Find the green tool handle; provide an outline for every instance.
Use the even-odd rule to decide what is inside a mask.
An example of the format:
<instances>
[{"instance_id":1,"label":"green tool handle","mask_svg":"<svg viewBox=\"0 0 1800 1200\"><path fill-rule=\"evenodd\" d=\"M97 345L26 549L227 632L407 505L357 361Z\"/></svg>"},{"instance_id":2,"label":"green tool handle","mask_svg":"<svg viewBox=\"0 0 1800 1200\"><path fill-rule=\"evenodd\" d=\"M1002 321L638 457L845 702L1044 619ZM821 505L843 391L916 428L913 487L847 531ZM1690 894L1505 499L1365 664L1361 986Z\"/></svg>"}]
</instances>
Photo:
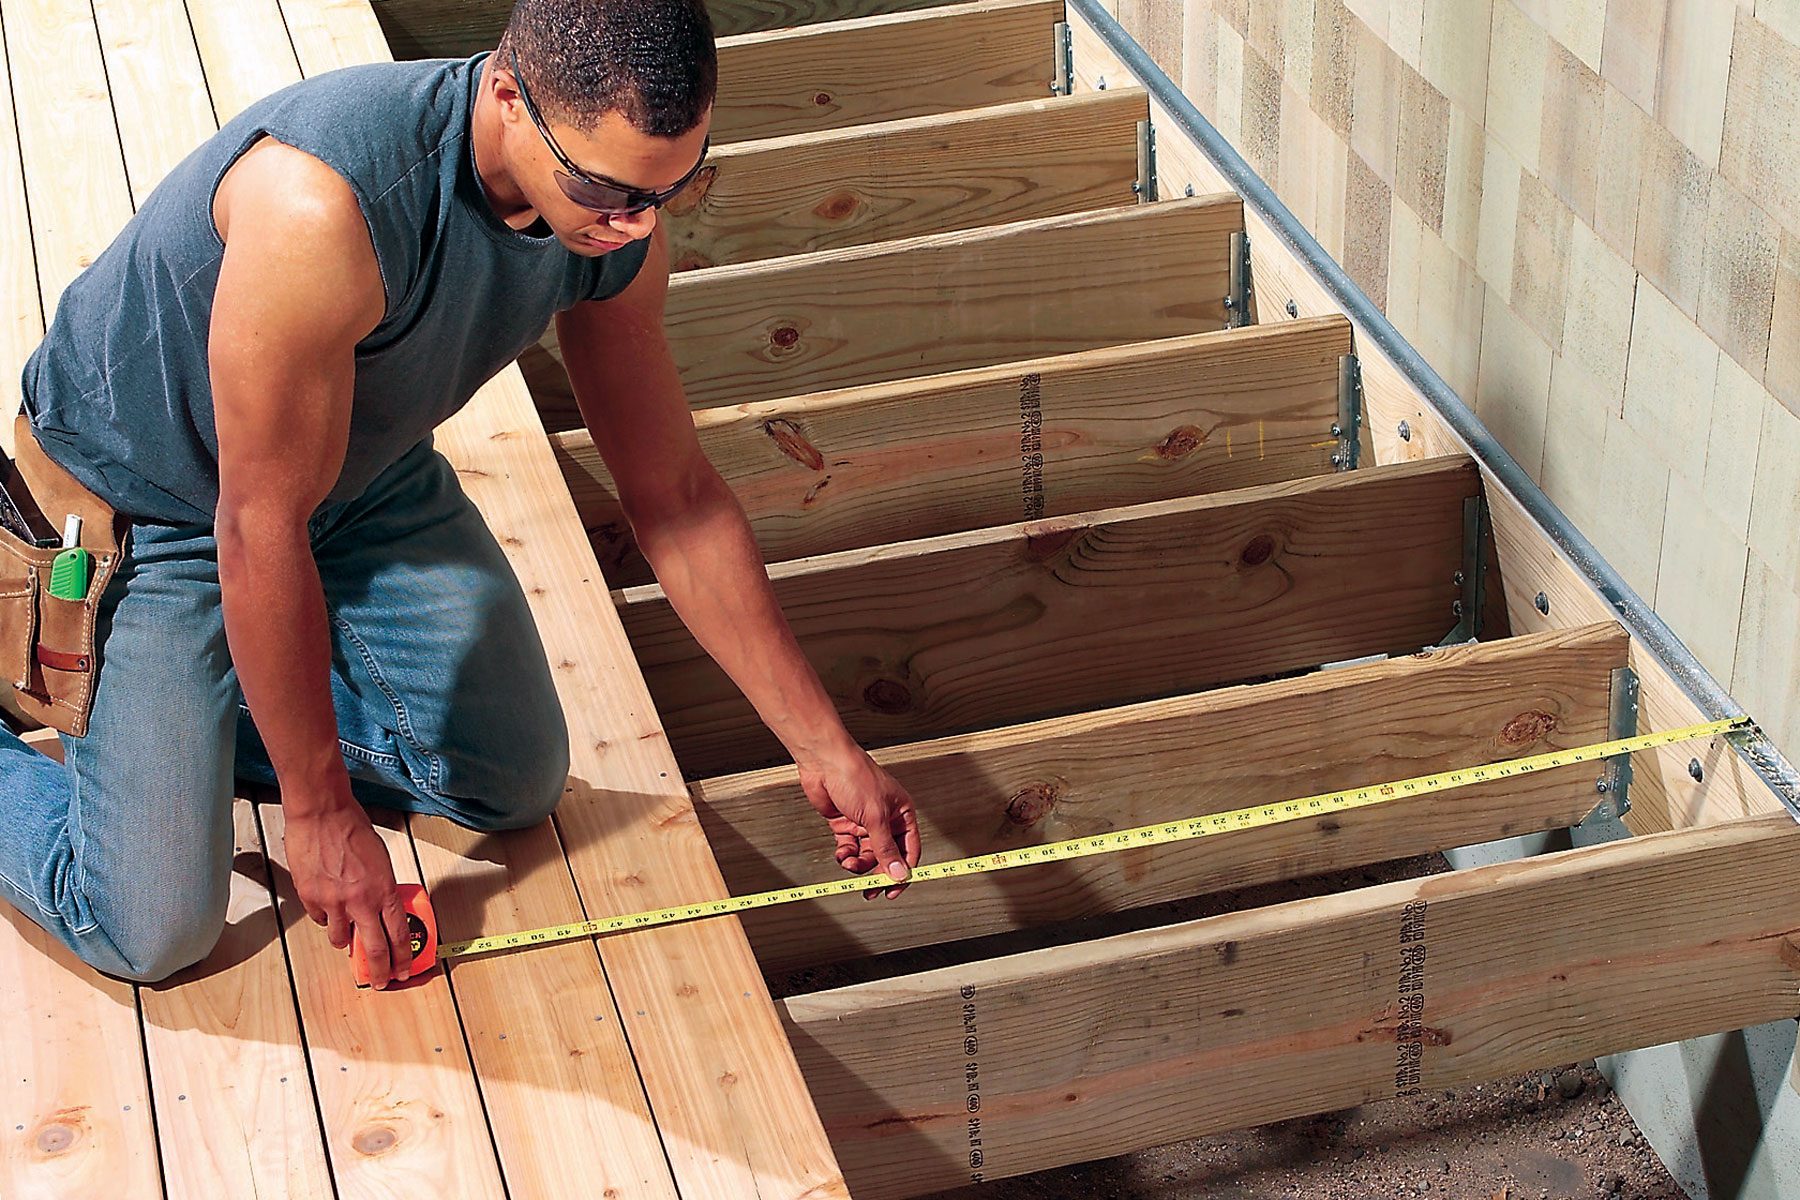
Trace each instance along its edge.
<instances>
[{"instance_id":1,"label":"green tool handle","mask_svg":"<svg viewBox=\"0 0 1800 1200\"><path fill-rule=\"evenodd\" d=\"M72 547L57 554L53 560L49 590L51 596L60 599L78 601L85 599L88 590L90 577L91 555L85 548Z\"/></svg>"}]
</instances>

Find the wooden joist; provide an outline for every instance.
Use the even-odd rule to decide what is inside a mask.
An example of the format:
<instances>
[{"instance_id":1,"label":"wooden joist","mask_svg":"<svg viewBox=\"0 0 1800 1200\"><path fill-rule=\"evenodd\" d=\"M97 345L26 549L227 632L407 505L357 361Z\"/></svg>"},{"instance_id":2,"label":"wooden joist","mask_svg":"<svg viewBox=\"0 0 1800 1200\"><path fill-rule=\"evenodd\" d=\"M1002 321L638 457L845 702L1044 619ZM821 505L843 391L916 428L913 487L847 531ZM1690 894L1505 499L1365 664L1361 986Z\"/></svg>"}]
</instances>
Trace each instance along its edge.
<instances>
[{"instance_id":1,"label":"wooden joist","mask_svg":"<svg viewBox=\"0 0 1800 1200\"><path fill-rule=\"evenodd\" d=\"M459 58L494 46L505 28L513 0L366 0L373 8L394 56L403 59L450 56ZM716 36L728 35L877 13L887 13L927 7L938 0L707 0Z\"/></svg>"},{"instance_id":2,"label":"wooden joist","mask_svg":"<svg viewBox=\"0 0 1800 1200\"><path fill-rule=\"evenodd\" d=\"M1305 1114L1327 1111L1794 1015L1800 980L1800 827L1783 815L1625 840L1516 862L1393 883L793 998L783 1004L804 1069L859 1200L890 1200ZM892 1046L907 1046L906 1070L894 1070Z\"/></svg>"},{"instance_id":3,"label":"wooden joist","mask_svg":"<svg viewBox=\"0 0 1800 1200\"><path fill-rule=\"evenodd\" d=\"M720 85L711 128L714 144L819 131L866 123L961 110L1047 97L1054 72L1053 26L1064 18L1064 0L977 0L879 16L869 16L720 38L718 46Z\"/></svg>"},{"instance_id":4,"label":"wooden joist","mask_svg":"<svg viewBox=\"0 0 1800 1200\"><path fill-rule=\"evenodd\" d=\"M1264 804L1580 745L1606 738L1611 671L1624 664L1626 636L1617 625L1607 625L1437 649L1427 654L892 748L875 754L918 801L922 836L938 858L976 856ZM910 892L905 905L796 904L745 916L764 970L775 971L1055 922L1577 823L1594 807L1590 768L1579 765L1441 795L1410 798L1326 818L1277 825L1192 845L1153 847L1038 868L942 881ZM734 894L768 890L831 878L838 870L829 849L805 838L808 807L790 767L698 783L693 794Z\"/></svg>"},{"instance_id":5,"label":"wooden joist","mask_svg":"<svg viewBox=\"0 0 1800 1200\"><path fill-rule=\"evenodd\" d=\"M854 736L867 745L882 745L1167 695L1379 652L1407 653L1441 640L1452 626L1464 537L1463 501L1478 494L1478 475L1471 460L1449 457L926 539L775 565L769 572L784 613ZM782 749L729 679L698 645L653 585L622 592L621 614L677 756L691 779L784 762Z\"/></svg>"},{"instance_id":6,"label":"wooden joist","mask_svg":"<svg viewBox=\"0 0 1800 1200\"><path fill-rule=\"evenodd\" d=\"M1029 519L1233 489L1332 471L1340 357L1353 351L1348 322L1328 320L1194 335L695 413L701 444L743 505L767 562ZM583 427L555 439L569 486L609 581L614 587L653 583L588 431Z\"/></svg>"},{"instance_id":7,"label":"wooden joist","mask_svg":"<svg viewBox=\"0 0 1800 1200\"><path fill-rule=\"evenodd\" d=\"M1242 228L1241 203L1234 198L1202 198L1049 218L684 273L671 279L665 323L689 399L697 409L1223 328L1229 283L1230 234Z\"/></svg>"},{"instance_id":8,"label":"wooden joist","mask_svg":"<svg viewBox=\"0 0 1800 1200\"><path fill-rule=\"evenodd\" d=\"M827 132L799 134L718 147L696 181L665 209L675 271L744 262L992 224L1136 204L1137 126L1149 116L1144 92L1131 88L1076 99L1036 99L990 108L924 116Z\"/></svg>"}]
</instances>

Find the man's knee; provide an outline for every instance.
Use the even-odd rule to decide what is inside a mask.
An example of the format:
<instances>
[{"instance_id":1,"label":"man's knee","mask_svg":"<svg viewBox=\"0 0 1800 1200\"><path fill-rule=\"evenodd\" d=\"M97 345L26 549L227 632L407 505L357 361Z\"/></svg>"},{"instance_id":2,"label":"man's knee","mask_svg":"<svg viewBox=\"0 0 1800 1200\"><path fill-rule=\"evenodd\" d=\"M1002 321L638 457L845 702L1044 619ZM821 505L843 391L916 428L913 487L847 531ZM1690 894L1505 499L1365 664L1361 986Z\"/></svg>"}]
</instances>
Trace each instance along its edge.
<instances>
[{"instance_id":1,"label":"man's knee","mask_svg":"<svg viewBox=\"0 0 1800 1200\"><path fill-rule=\"evenodd\" d=\"M202 961L212 952L224 930L226 912L220 911L197 914L172 914L169 918L133 921L133 928L114 933L111 939L118 961L92 963L99 969L139 983L159 983L179 971Z\"/></svg>"},{"instance_id":2,"label":"man's knee","mask_svg":"<svg viewBox=\"0 0 1800 1200\"><path fill-rule=\"evenodd\" d=\"M514 761L506 774L508 782L502 794L492 797L485 812L477 815L474 824L485 831L498 831L528 828L544 820L553 812L565 793L570 765L570 750L566 728L560 719L551 722L527 743L515 747Z\"/></svg>"}]
</instances>

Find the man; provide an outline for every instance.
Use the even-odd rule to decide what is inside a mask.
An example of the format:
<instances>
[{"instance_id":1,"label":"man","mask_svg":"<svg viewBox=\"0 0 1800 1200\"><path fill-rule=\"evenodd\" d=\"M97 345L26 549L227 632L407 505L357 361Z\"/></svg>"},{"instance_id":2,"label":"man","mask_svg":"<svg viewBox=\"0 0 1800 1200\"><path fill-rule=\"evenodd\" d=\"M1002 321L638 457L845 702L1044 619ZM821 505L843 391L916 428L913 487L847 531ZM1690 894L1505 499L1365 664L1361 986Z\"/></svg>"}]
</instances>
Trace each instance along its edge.
<instances>
[{"instance_id":1,"label":"man","mask_svg":"<svg viewBox=\"0 0 1800 1200\"><path fill-rule=\"evenodd\" d=\"M661 325L669 258L655 215L704 160L717 65L703 0L519 0L498 51L467 60L353 67L293 86L249 108L176 168L103 256L70 286L24 376L26 411L42 449L133 523L98 609L102 659L87 736L65 738L62 766L0 733L0 892L100 971L151 982L206 956L222 931L231 863L233 775L282 786L288 862L299 898L340 949L359 933L377 986L407 978L406 929L388 856L362 803L436 814L485 831L530 826L551 812L566 784L568 737L544 653L516 577L428 434L555 320L578 401L642 548L676 609L794 756L807 797L830 824L843 866L904 876L920 855L912 800L851 738L779 612L742 510L701 452Z\"/></svg>"}]
</instances>

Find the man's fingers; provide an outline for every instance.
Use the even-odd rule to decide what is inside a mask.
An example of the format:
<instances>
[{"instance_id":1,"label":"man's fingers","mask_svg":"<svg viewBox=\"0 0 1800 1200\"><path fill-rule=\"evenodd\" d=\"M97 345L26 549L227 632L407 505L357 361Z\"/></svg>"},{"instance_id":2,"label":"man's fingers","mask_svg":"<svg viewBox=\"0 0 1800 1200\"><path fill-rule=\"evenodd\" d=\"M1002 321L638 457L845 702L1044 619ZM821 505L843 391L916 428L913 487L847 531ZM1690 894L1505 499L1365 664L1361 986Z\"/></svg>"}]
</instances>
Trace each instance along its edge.
<instances>
[{"instance_id":1,"label":"man's fingers","mask_svg":"<svg viewBox=\"0 0 1800 1200\"><path fill-rule=\"evenodd\" d=\"M372 909L365 909L355 918L357 934L361 944L371 986L379 989L384 988L392 977L391 967L393 956L390 950L387 931L379 913Z\"/></svg>"},{"instance_id":2,"label":"man's fingers","mask_svg":"<svg viewBox=\"0 0 1800 1200\"><path fill-rule=\"evenodd\" d=\"M907 863L912 866L917 866L922 856L922 845L916 812L909 803L901 809L899 815L902 826L902 831Z\"/></svg>"},{"instance_id":3,"label":"man's fingers","mask_svg":"<svg viewBox=\"0 0 1800 1200\"><path fill-rule=\"evenodd\" d=\"M327 910L328 922L328 939L334 948L342 950L350 947L352 935L352 925L345 910L340 906L333 906Z\"/></svg>"},{"instance_id":4,"label":"man's fingers","mask_svg":"<svg viewBox=\"0 0 1800 1200\"><path fill-rule=\"evenodd\" d=\"M396 979L403 982L410 977L411 957L411 939L404 907L397 891L389 894L382 914L393 956L393 971Z\"/></svg>"}]
</instances>

